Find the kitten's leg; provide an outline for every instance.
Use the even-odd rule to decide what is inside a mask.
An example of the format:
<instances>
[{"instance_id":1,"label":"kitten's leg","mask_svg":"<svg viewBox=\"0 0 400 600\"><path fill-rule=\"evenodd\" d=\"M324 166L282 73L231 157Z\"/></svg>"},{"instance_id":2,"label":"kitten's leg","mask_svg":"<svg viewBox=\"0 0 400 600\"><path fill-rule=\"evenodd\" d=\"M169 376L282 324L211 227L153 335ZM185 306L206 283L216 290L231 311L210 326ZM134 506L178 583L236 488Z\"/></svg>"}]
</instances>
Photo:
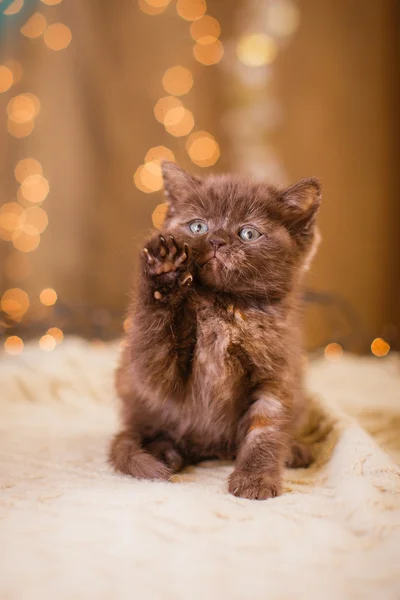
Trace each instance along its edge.
<instances>
[{"instance_id":1,"label":"kitten's leg","mask_svg":"<svg viewBox=\"0 0 400 600\"><path fill-rule=\"evenodd\" d=\"M172 236L164 235L152 239L145 247L142 256L140 284L134 320L128 344L130 349L130 359L134 366L135 375L146 388L152 393L156 392L165 397L178 393L190 371L193 350L195 342L196 320L190 307L188 299L193 278L193 263L189 254L188 244L179 244Z\"/></svg>"},{"instance_id":2,"label":"kitten's leg","mask_svg":"<svg viewBox=\"0 0 400 600\"><path fill-rule=\"evenodd\" d=\"M115 436L112 442L109 455L109 460L116 470L131 476L142 479L158 479L167 480L173 474L173 470L154 456L142 448L138 437L131 430L124 430Z\"/></svg>"},{"instance_id":3,"label":"kitten's leg","mask_svg":"<svg viewBox=\"0 0 400 600\"><path fill-rule=\"evenodd\" d=\"M234 470L229 479L229 492L237 496L252 499L266 499L280 495L282 491L282 473L290 441L286 432L287 426L286 410L283 403L276 396L266 393L253 403L239 425L239 447Z\"/></svg>"}]
</instances>

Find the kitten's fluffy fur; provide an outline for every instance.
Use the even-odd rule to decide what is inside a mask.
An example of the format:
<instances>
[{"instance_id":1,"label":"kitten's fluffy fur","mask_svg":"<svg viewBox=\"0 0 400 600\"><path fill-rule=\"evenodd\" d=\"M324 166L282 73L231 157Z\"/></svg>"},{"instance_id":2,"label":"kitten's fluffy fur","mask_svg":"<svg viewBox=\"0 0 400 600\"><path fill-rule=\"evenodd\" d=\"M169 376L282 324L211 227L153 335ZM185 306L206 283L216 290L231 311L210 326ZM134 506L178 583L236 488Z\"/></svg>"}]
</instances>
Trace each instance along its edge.
<instances>
[{"instance_id":1,"label":"kitten's fluffy fur","mask_svg":"<svg viewBox=\"0 0 400 600\"><path fill-rule=\"evenodd\" d=\"M169 208L162 232L149 239L141 255L141 272L137 296L131 307L132 326L127 334L116 379L117 391L122 400L123 429L113 440L109 458L117 470L135 477L167 479L185 465L213 457L235 459L235 468L229 480L229 491L239 497L264 499L281 494L283 466L307 466L311 460L310 451L295 440L296 429L306 409L302 378L302 350L299 323L300 283L317 244L316 216L321 199L320 186L316 179L303 180L283 190L230 175L213 176L202 180L190 176L172 163L163 163L163 171L166 196ZM244 241L238 233L245 224L255 227L262 235L253 241ZM210 228L203 234L192 233L188 225L199 218Z\"/></svg>"}]
</instances>

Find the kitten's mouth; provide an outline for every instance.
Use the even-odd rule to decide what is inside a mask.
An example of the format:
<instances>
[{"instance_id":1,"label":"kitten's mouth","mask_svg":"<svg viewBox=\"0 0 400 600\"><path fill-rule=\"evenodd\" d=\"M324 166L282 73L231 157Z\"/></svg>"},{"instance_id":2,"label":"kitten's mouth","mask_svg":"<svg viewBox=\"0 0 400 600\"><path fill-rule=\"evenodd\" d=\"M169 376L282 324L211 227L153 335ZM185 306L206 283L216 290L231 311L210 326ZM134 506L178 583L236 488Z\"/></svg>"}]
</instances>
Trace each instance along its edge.
<instances>
[{"instance_id":1,"label":"kitten's mouth","mask_svg":"<svg viewBox=\"0 0 400 600\"><path fill-rule=\"evenodd\" d=\"M215 255L212 256L206 259L199 263L202 269L205 265L212 263L211 264L219 263L223 264L222 263L219 258Z\"/></svg>"}]
</instances>

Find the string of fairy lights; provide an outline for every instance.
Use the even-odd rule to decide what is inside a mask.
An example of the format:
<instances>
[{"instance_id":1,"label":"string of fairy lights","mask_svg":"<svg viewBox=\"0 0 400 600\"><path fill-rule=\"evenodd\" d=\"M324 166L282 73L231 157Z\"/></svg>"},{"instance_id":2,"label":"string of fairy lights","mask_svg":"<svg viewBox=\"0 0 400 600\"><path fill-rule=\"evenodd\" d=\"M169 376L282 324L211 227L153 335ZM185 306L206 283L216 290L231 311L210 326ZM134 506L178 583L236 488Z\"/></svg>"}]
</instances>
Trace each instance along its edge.
<instances>
[{"instance_id":1,"label":"string of fairy lights","mask_svg":"<svg viewBox=\"0 0 400 600\"><path fill-rule=\"evenodd\" d=\"M31 274L29 255L39 247L42 235L48 226L48 217L44 203L50 191L49 183L44 174L42 165L36 158L29 156L20 159L15 166L14 175L18 186L15 199L0 206L0 239L10 243L11 247L4 265L4 273L8 280L19 282L26 280ZM7 130L9 135L19 140L26 138L34 132L36 120L41 112L41 103L38 97L31 92L13 93L23 79L24 69L20 62L13 58L9 58L0 67L0 93L10 93L10 98L7 104ZM20 323L34 302L38 302L40 306L36 310L40 315L43 310L51 311L58 299L56 291L51 288L43 289L37 298L30 298L26 291L17 286L6 290L1 297L1 307L4 318L0 324L5 328ZM41 12L37 11L30 15L20 28L20 35L34 43L43 43L51 51L65 50L73 38L69 27L59 22L48 23L46 16ZM63 333L60 328L52 326L39 338L39 347L45 351L52 351L63 339ZM4 348L8 354L20 354L25 346L22 338L17 335L10 335L5 338ZM24 10L24 0L13 0L3 12L4 18L13 17ZM42 5L53 6L58 4L63 0L41 0Z\"/></svg>"},{"instance_id":2,"label":"string of fairy lights","mask_svg":"<svg viewBox=\"0 0 400 600\"><path fill-rule=\"evenodd\" d=\"M171 137L171 142L184 140L185 151L194 165L201 168L213 167L221 156L219 143L211 132L196 129L196 118L185 102L195 83L193 60L207 68L221 63L222 71L232 79L227 87L240 90L236 100L222 116L222 125L228 141L227 152L231 153L230 162L237 170L278 183L285 183L286 176L282 164L268 141L269 133L280 123L281 108L272 93L270 84L275 60L299 26L300 16L298 7L293 0L272 0L262 3L257 0L248 0L237 15L237 32L232 40L220 41L221 27L217 19L209 14L206 0L138 0L139 10L152 17L161 16L173 3L178 17L188 24L192 44L192 55L187 57L186 64L168 65L161 78L162 95L154 100L154 117ZM39 247L42 235L49 225L45 202L50 190L42 165L34 156L20 158L15 166L14 173L17 189L15 199L0 206L0 239L10 244L10 251L5 261L4 272L9 281L22 282L32 274L29 255ZM41 102L31 91L14 92L23 80L24 68L17 59L10 57L0 65L0 92L11 95L7 104L7 132L15 139L24 139L34 133L36 120L40 116ZM5 331L20 323L36 302L36 313L47 316L40 322L51 321L58 303L57 292L51 288L43 289L37 297L30 297L21 287L11 287L2 294L0 325ZM27 18L20 28L20 34L32 43L43 43L50 51L61 51L68 47L72 39L71 29L61 22L47 23L52 14L37 10ZM162 189L161 160L175 161L175 154L171 148L161 144L150 148L144 154L144 160L135 170L133 180L136 188L147 195ZM51 351L64 340L63 330L53 324L39 337L39 347L45 351ZM338 361L343 356L343 342L338 334L335 341L324 345L324 355L329 361ZM14 356L24 351L24 340L18 335L5 335L4 350ZM390 344L384 338L375 338L371 345L371 352L379 358L390 352ZM112 323L110 312L100 308L89 316L99 327ZM160 203L153 211L152 220L155 228L161 228L166 213L166 203ZM7 17L23 12L24 0L13 0L2 13ZM41 0L42 5L53 6L64 0Z\"/></svg>"}]
</instances>

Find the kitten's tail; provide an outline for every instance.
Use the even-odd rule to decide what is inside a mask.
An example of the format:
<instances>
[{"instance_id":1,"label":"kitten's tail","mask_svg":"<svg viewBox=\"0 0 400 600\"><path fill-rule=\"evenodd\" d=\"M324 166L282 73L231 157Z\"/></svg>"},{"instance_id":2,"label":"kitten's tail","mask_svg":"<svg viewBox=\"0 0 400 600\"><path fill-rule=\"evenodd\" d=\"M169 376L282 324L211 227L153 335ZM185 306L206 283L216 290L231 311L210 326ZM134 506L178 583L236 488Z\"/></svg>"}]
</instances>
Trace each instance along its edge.
<instances>
[{"instance_id":1,"label":"kitten's tail","mask_svg":"<svg viewBox=\"0 0 400 600\"><path fill-rule=\"evenodd\" d=\"M115 436L111 444L109 455L109 461L117 471L127 475L142 479L161 479L166 480L171 477L172 471L160 461L150 454L141 448L137 440L133 437L132 432L124 430Z\"/></svg>"}]
</instances>

